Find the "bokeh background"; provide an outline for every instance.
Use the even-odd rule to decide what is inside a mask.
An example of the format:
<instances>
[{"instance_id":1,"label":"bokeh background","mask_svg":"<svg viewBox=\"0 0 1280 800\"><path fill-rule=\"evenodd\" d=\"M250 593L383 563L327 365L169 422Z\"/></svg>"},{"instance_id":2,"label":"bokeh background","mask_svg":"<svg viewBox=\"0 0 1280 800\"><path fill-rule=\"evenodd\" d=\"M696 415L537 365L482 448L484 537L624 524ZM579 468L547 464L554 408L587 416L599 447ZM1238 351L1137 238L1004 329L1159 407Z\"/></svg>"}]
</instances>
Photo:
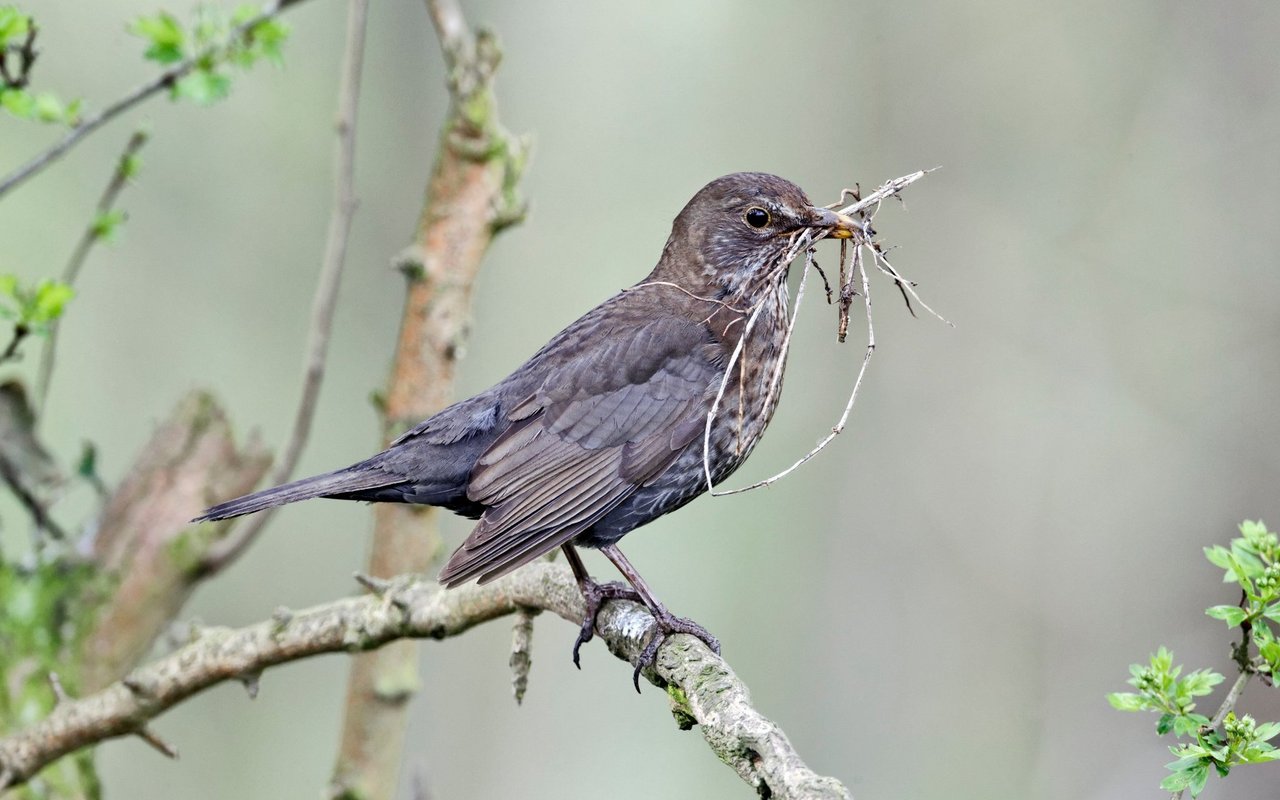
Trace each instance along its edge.
<instances>
[{"instance_id":1,"label":"bokeh background","mask_svg":"<svg viewBox=\"0 0 1280 800\"><path fill-rule=\"evenodd\" d=\"M528 221L498 238L480 280L461 392L487 387L588 307L641 277L655 261L676 211L707 180L738 169L779 172L827 203L843 188L942 165L876 220L900 267L957 327L908 316L888 283L875 283L878 350L848 432L796 475L769 490L699 502L627 539L627 552L668 604L719 634L727 657L812 766L845 781L858 798L1155 798L1168 754L1148 718L1111 711L1104 698L1161 642L1189 665L1227 669L1227 632L1202 609L1236 599L1199 552L1249 517L1280 523L1280 276L1279 7L1274 2L888 3L505 3L465 2L470 19L498 29L507 53L498 84L505 124L537 138L524 190L533 207ZM131 117L154 125L141 179L122 200L131 217L121 243L94 253L65 324L46 433L67 460L92 438L107 478L117 478L158 421L188 388L214 387L241 430L283 443L299 389L300 355L330 201L333 114L346 4L314 0L291 11L285 69L257 69L212 111L156 100ZM425 647L401 785L404 798L418 778L434 797L742 797L750 791L691 733L678 733L655 689L635 696L627 667L593 644L579 673L569 662L572 626L544 617L537 626L531 689L522 708L510 699L506 623ZM302 471L320 472L368 455L379 437L368 395L385 381L403 290L389 260L409 240L445 106L440 55L421 1L389 0L373 7L359 131L358 210L324 396ZM335 752L348 659L332 656L269 672L254 703L236 685L213 689L156 723L183 756L169 763L134 739L105 745L99 759L112 798L302 798L322 796ZM200 592L187 611L209 623L236 625L351 593L365 554L370 514L361 505L315 502L287 510L239 565ZM42 29L38 83L99 107L152 74L123 21L155 10L155 0L27 0ZM101 133L0 206L3 267L36 277L59 271L131 127L127 120ZM863 351L834 342L834 314L809 296L777 421L735 485L770 474L810 447L838 416ZM52 140L48 128L0 120L0 167L6 171ZM1247 767L1206 796L1249 799L1274 793L1276 768ZM1280 717L1280 704L1255 683L1241 706L1261 717ZM455 545L468 525L451 519L446 533Z\"/></svg>"}]
</instances>

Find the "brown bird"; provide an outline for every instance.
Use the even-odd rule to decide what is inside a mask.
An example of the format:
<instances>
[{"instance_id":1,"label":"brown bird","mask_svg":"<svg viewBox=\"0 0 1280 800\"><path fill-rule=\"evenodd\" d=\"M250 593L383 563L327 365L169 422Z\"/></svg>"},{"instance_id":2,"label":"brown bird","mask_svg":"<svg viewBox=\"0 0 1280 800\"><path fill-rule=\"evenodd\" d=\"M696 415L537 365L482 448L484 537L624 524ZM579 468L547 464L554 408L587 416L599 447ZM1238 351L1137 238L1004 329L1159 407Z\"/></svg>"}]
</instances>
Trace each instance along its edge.
<instances>
[{"instance_id":1,"label":"brown bird","mask_svg":"<svg viewBox=\"0 0 1280 800\"><path fill-rule=\"evenodd\" d=\"M313 497L438 505L480 521L438 576L444 586L490 581L559 547L563 549L586 601L587 611L572 655L577 665L580 645L592 638L596 614L605 599L625 598L646 604L657 622L634 673L652 662L666 634L692 633L718 653L718 641L698 624L668 612L616 545L626 533L690 502L713 485L733 474L758 443L777 405L788 317L787 269L790 258L816 237L850 238L858 224L850 218L810 204L802 189L776 175L737 172L714 180L697 193L676 218L658 263L644 280L610 298L564 329L514 372L488 390L453 405L412 428L381 453L346 468L258 492L209 508L198 520L221 520ZM632 585L598 584L590 578L574 546L598 548ZM718 395L722 398L706 437L707 419Z\"/></svg>"}]
</instances>

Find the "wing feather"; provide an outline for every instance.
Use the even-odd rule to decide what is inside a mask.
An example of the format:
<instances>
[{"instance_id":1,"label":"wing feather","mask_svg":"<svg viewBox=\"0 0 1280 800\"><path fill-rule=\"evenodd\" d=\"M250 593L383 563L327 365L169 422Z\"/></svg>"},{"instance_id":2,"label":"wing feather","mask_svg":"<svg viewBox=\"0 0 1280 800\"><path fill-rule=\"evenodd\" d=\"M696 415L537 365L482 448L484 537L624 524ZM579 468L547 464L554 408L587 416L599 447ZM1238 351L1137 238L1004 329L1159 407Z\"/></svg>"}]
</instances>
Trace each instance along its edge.
<instances>
[{"instance_id":1,"label":"wing feather","mask_svg":"<svg viewBox=\"0 0 1280 800\"><path fill-rule=\"evenodd\" d=\"M573 538L599 521L640 487L656 479L694 439L706 410L708 388L718 381L720 370L707 326L692 319L663 317L638 318L632 328L609 331L606 344L551 364L529 396L511 405L506 417L507 428L477 460L468 485L468 499L487 507L475 529L446 565L440 580L451 586L479 576L482 582L498 577Z\"/></svg>"}]
</instances>

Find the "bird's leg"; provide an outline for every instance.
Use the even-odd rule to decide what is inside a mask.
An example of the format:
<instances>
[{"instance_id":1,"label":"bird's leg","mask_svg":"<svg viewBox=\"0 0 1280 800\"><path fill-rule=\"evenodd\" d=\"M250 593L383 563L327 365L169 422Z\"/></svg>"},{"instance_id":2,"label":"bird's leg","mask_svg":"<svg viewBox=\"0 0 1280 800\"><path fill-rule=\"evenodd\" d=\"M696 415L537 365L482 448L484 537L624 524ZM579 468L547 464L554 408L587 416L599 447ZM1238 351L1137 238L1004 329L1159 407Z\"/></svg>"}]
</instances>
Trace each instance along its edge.
<instances>
[{"instance_id":1,"label":"bird's leg","mask_svg":"<svg viewBox=\"0 0 1280 800\"><path fill-rule=\"evenodd\" d=\"M579 651L581 646L593 638L596 617L605 600L624 599L643 604L646 602L639 593L620 582L598 583L590 577L579 555L571 544L565 543L562 548L583 596L586 608L579 635L574 645L572 653L574 663L580 670Z\"/></svg>"},{"instance_id":2,"label":"bird's leg","mask_svg":"<svg viewBox=\"0 0 1280 800\"><path fill-rule=\"evenodd\" d=\"M643 650L638 657L633 677L633 682L638 693L640 674L644 668L653 664L660 646L667 636L676 633L690 634L703 642L716 654L720 655L720 645L717 639L703 627L689 619L675 616L655 597L647 584L615 544L599 548L635 589L642 601L654 616L655 625Z\"/></svg>"}]
</instances>

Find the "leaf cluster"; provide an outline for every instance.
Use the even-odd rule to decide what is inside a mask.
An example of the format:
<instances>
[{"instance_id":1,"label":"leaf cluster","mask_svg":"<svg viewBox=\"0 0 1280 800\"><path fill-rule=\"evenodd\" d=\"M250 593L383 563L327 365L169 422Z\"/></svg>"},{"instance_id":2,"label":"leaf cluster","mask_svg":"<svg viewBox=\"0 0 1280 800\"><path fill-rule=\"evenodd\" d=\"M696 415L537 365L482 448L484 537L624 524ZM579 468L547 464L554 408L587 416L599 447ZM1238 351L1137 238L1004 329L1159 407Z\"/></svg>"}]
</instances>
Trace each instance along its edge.
<instances>
[{"instance_id":1,"label":"leaf cluster","mask_svg":"<svg viewBox=\"0 0 1280 800\"><path fill-rule=\"evenodd\" d=\"M24 286L14 274L0 274L0 317L14 320L14 325L29 333L43 334L48 332L53 323L61 317L67 304L74 296L74 288L60 281L45 278L32 286Z\"/></svg>"},{"instance_id":2,"label":"leaf cluster","mask_svg":"<svg viewBox=\"0 0 1280 800\"><path fill-rule=\"evenodd\" d=\"M194 62L191 71L173 83L170 92L173 99L186 99L201 105L210 105L229 95L232 80L227 67L249 69L263 59L279 65L282 60L282 46L288 36L288 28L274 18L256 20L262 12L252 5L240 5L231 12L212 6L199 6L190 24L185 25L167 10L139 18L131 24L128 31L143 38L148 45L143 57L166 66L188 61Z\"/></svg>"},{"instance_id":3,"label":"leaf cluster","mask_svg":"<svg viewBox=\"0 0 1280 800\"><path fill-rule=\"evenodd\" d=\"M41 122L63 124L74 128L81 120L81 101L77 99L66 101L51 92L34 92L26 88L30 78L30 69L35 57L33 46L35 27L33 19L14 6L0 6L0 78L0 107L16 118Z\"/></svg>"},{"instance_id":4,"label":"leaf cluster","mask_svg":"<svg viewBox=\"0 0 1280 800\"><path fill-rule=\"evenodd\" d=\"M1280 722L1257 723L1250 715L1237 716L1225 707L1219 712L1221 727L1215 727L1212 720L1196 711L1195 698L1209 695L1225 676L1211 670L1196 670L1180 678L1183 667L1173 665L1173 654L1161 646L1146 665L1131 664L1129 684L1137 691L1110 693L1107 698L1113 707L1123 711L1148 711L1160 713L1155 732L1190 739L1169 748L1178 759L1166 765L1171 772L1161 783L1161 788L1178 794L1187 789L1194 799L1203 791L1211 771L1224 778L1234 766L1280 760L1280 751L1268 742L1280 734ZM1240 604L1208 607L1206 614L1244 632L1244 638L1235 653L1242 673L1258 673L1270 684L1280 668L1280 646L1273 626L1280 621L1280 539L1261 522L1244 521L1239 527L1241 536L1232 540L1229 547L1217 546L1205 548L1206 558L1224 571L1224 582L1238 584L1243 593ZM1251 656L1250 644L1257 649L1258 657Z\"/></svg>"},{"instance_id":5,"label":"leaf cluster","mask_svg":"<svg viewBox=\"0 0 1280 800\"><path fill-rule=\"evenodd\" d=\"M1240 526L1241 537L1232 540L1229 548L1217 546L1204 549L1209 561L1224 570L1224 583L1236 582L1244 594L1240 605L1218 605L1205 610L1208 616L1222 620L1231 628L1242 628L1257 649L1260 658L1248 666L1253 670L1273 678L1280 669L1280 643L1277 639L1276 625L1280 620L1280 543L1276 534L1268 531L1262 522L1245 521Z\"/></svg>"}]
</instances>

